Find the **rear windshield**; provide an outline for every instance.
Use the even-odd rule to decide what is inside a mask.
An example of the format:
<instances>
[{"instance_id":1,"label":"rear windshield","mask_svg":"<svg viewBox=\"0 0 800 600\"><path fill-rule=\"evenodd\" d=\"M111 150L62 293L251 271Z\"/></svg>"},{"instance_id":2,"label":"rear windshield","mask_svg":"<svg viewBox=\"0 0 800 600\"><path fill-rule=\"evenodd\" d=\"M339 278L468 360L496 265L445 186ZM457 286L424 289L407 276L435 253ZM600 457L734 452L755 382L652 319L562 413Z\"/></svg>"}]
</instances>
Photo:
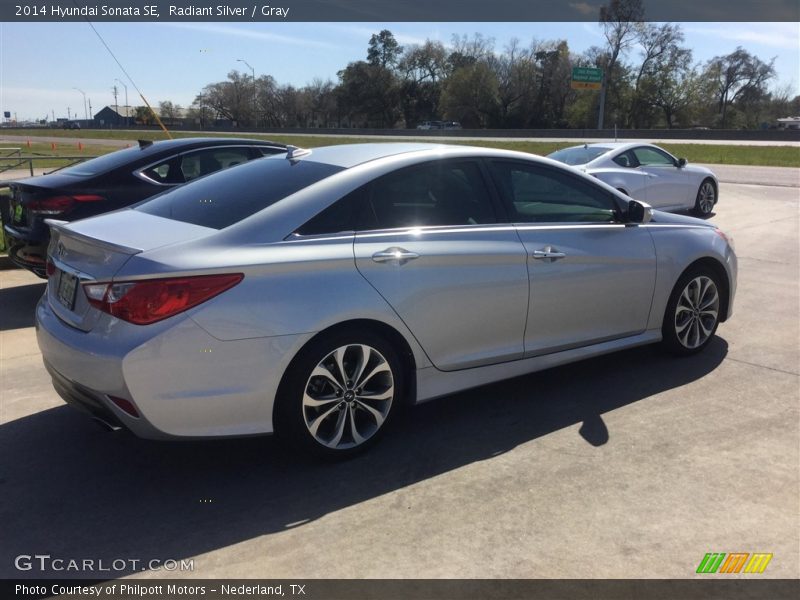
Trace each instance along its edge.
<instances>
[{"instance_id":1,"label":"rear windshield","mask_svg":"<svg viewBox=\"0 0 800 600\"><path fill-rule=\"evenodd\" d=\"M222 229L242 220L286 197L343 169L343 167L304 160L291 161L282 156L259 159L215 173L158 195L152 199L136 205L134 209L153 215L216 229Z\"/></svg>"},{"instance_id":2,"label":"rear windshield","mask_svg":"<svg viewBox=\"0 0 800 600\"><path fill-rule=\"evenodd\" d=\"M548 155L549 158L556 160L568 165L582 165L587 163L607 152L612 148L595 146L589 147L578 147L568 148L554 152Z\"/></svg>"},{"instance_id":3,"label":"rear windshield","mask_svg":"<svg viewBox=\"0 0 800 600\"><path fill-rule=\"evenodd\" d=\"M141 157L146 150L136 146L107 154L58 171L61 174L76 176L91 176L106 172L134 161Z\"/></svg>"}]
</instances>

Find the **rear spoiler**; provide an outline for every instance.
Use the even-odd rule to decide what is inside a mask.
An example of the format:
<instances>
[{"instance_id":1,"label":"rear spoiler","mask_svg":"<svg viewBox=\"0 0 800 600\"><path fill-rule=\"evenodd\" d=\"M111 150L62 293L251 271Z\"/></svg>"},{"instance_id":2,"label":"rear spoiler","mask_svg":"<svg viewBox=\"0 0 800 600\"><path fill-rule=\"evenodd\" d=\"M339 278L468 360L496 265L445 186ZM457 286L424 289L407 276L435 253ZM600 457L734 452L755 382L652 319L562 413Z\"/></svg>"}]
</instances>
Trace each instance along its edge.
<instances>
[{"instance_id":1,"label":"rear spoiler","mask_svg":"<svg viewBox=\"0 0 800 600\"><path fill-rule=\"evenodd\" d=\"M45 219L44 223L50 227L51 231L57 231L60 236L70 237L92 245L98 246L108 250L122 254L133 255L143 252L143 249L130 247L87 236L67 228L70 222L54 219Z\"/></svg>"}]
</instances>

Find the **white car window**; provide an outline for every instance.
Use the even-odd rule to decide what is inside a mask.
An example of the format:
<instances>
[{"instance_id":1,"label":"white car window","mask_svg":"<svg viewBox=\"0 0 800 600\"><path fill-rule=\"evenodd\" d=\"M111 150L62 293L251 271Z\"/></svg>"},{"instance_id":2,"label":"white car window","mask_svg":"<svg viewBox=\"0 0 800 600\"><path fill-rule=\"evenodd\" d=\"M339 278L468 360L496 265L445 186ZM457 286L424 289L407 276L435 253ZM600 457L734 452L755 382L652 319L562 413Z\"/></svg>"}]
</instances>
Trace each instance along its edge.
<instances>
[{"instance_id":1,"label":"white car window","mask_svg":"<svg viewBox=\"0 0 800 600\"><path fill-rule=\"evenodd\" d=\"M633 152L639 162L642 166L675 166L674 162L670 156L664 152L654 148L645 147L633 148Z\"/></svg>"}]
</instances>

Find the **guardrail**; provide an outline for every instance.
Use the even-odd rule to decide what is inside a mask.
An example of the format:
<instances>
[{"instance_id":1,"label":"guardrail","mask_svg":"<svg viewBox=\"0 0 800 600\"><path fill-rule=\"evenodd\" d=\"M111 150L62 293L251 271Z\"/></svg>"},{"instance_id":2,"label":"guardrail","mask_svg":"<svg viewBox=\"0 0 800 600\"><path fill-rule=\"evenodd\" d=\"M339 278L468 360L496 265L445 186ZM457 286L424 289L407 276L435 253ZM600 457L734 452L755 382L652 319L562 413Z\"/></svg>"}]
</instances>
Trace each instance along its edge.
<instances>
[{"instance_id":1,"label":"guardrail","mask_svg":"<svg viewBox=\"0 0 800 600\"><path fill-rule=\"evenodd\" d=\"M96 157L97 156L86 156L44 155L28 156L22 155L20 148L0 148L0 174L12 170L27 169L31 177L34 176L34 162L46 163L59 162L63 161L65 164L55 167L47 173L54 172Z\"/></svg>"}]
</instances>

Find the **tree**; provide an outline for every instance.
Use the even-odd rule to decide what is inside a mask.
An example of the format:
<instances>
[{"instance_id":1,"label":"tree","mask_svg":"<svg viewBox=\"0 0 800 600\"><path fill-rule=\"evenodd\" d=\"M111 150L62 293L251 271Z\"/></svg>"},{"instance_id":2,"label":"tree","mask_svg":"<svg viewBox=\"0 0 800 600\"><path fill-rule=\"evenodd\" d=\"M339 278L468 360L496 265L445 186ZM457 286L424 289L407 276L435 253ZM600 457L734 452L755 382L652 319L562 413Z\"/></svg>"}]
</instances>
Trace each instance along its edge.
<instances>
[{"instance_id":1,"label":"tree","mask_svg":"<svg viewBox=\"0 0 800 600\"><path fill-rule=\"evenodd\" d=\"M666 111L665 116L669 128L679 104L685 100L684 90L678 88L678 84L689 82L686 76L691 62L691 50L681 47L684 37L680 26L668 23L660 25L649 23L640 26L637 30L636 40L640 48L641 61L634 80L630 113L632 127L653 126L654 110L659 108Z\"/></svg>"},{"instance_id":2,"label":"tree","mask_svg":"<svg viewBox=\"0 0 800 600\"><path fill-rule=\"evenodd\" d=\"M566 125L565 116L565 111L568 98L576 96L570 86L572 62L567 42L562 40L557 42L548 42L537 46L534 51L534 57L537 67L538 81L535 101L525 126L550 127L562 127Z\"/></svg>"},{"instance_id":3,"label":"tree","mask_svg":"<svg viewBox=\"0 0 800 600\"><path fill-rule=\"evenodd\" d=\"M441 42L428 40L422 45L415 45L406 49L397 66L397 72L401 80L401 104L405 122L409 126L427 119L436 119L439 115L439 104L443 81L448 73L447 51Z\"/></svg>"},{"instance_id":4,"label":"tree","mask_svg":"<svg viewBox=\"0 0 800 600\"><path fill-rule=\"evenodd\" d=\"M460 121L467 128L486 127L492 118L497 114L499 102L499 94L497 78L486 62L480 61L466 67L459 68L448 78L442 94L441 103L447 118Z\"/></svg>"},{"instance_id":5,"label":"tree","mask_svg":"<svg viewBox=\"0 0 800 600\"><path fill-rule=\"evenodd\" d=\"M355 122L363 126L387 128L393 128L399 117L400 89L396 76L390 69L361 61L350 64L338 74L340 81L337 91L338 105L340 112L347 116L351 125Z\"/></svg>"},{"instance_id":6,"label":"tree","mask_svg":"<svg viewBox=\"0 0 800 600\"><path fill-rule=\"evenodd\" d=\"M205 87L194 101L198 102L202 96L204 103L213 110L221 117L232 121L238 125L250 119L253 113L253 87L252 78L248 75L234 70L228 73L228 80L210 84Z\"/></svg>"},{"instance_id":7,"label":"tree","mask_svg":"<svg viewBox=\"0 0 800 600\"><path fill-rule=\"evenodd\" d=\"M529 106L533 102L537 75L536 66L530 49L521 48L519 40L515 38L510 41L503 54L496 56L492 53L487 62L494 72L497 84L498 125L502 127L515 126L522 126L525 111L522 107Z\"/></svg>"},{"instance_id":8,"label":"tree","mask_svg":"<svg viewBox=\"0 0 800 600\"><path fill-rule=\"evenodd\" d=\"M336 99L335 86L332 81L316 78L303 89L305 95L309 112L309 126L324 127L329 127L333 123L338 124L338 113Z\"/></svg>"},{"instance_id":9,"label":"tree","mask_svg":"<svg viewBox=\"0 0 800 600\"><path fill-rule=\"evenodd\" d=\"M644 18L644 11L641 0L610 0L609 5L600 7L599 21L602 27L607 46L605 54L601 56L598 66L604 69L605 73L604 83L607 97L611 96L611 100L606 107L606 112L614 109L619 110L622 106L622 84L627 71L621 63L621 58L631 46L636 38L637 30Z\"/></svg>"},{"instance_id":10,"label":"tree","mask_svg":"<svg viewBox=\"0 0 800 600\"><path fill-rule=\"evenodd\" d=\"M170 101L163 101L159 103L159 117L161 118L165 125L173 124L179 120L181 116L181 109L180 105L174 104Z\"/></svg>"},{"instance_id":11,"label":"tree","mask_svg":"<svg viewBox=\"0 0 800 600\"><path fill-rule=\"evenodd\" d=\"M765 93L767 82L775 76L774 58L767 64L740 46L735 51L727 55L714 57L708 62L705 75L716 84L718 112L721 116L721 125L724 129L727 125L727 112L730 105L743 95L751 98Z\"/></svg>"},{"instance_id":12,"label":"tree","mask_svg":"<svg viewBox=\"0 0 800 600\"><path fill-rule=\"evenodd\" d=\"M384 68L392 68L396 66L403 49L398 43L391 32L385 29L376 34L372 35L369 42L367 56L367 62L372 65Z\"/></svg>"},{"instance_id":13,"label":"tree","mask_svg":"<svg viewBox=\"0 0 800 600\"><path fill-rule=\"evenodd\" d=\"M153 114L150 108L146 106L139 106L135 108L134 117L135 122L142 125L151 125L155 123L155 119Z\"/></svg>"}]
</instances>

